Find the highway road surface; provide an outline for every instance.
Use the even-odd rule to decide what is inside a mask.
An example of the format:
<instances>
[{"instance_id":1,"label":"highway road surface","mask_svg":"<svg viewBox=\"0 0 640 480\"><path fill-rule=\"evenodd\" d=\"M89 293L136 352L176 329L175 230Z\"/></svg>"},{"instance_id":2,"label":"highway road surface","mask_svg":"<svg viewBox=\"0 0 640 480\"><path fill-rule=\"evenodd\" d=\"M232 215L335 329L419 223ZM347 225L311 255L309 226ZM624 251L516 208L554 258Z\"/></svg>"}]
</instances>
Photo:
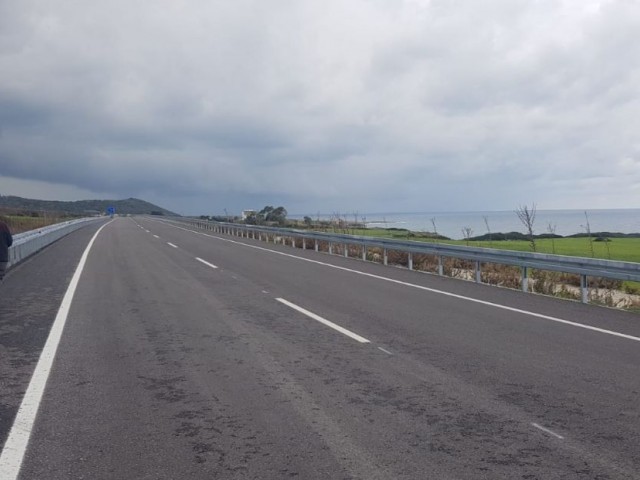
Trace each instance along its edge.
<instances>
[{"instance_id":1,"label":"highway road surface","mask_svg":"<svg viewBox=\"0 0 640 480\"><path fill-rule=\"evenodd\" d=\"M12 270L0 289L0 478L5 479L592 479L640 479L640 315L533 295L204 231L148 218L118 218L76 231Z\"/></svg>"}]
</instances>

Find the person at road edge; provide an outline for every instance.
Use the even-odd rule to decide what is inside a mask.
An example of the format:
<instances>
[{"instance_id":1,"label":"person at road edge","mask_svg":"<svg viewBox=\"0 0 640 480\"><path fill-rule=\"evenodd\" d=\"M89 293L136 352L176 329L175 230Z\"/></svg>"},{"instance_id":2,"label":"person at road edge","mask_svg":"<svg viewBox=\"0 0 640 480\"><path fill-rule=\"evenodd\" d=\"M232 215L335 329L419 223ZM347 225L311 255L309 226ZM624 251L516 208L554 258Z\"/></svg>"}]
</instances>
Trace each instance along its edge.
<instances>
[{"instance_id":1,"label":"person at road edge","mask_svg":"<svg viewBox=\"0 0 640 480\"><path fill-rule=\"evenodd\" d=\"M2 282L7 268L9 258L8 251L9 247L12 245L13 241L8 225L0 220L0 282Z\"/></svg>"}]
</instances>

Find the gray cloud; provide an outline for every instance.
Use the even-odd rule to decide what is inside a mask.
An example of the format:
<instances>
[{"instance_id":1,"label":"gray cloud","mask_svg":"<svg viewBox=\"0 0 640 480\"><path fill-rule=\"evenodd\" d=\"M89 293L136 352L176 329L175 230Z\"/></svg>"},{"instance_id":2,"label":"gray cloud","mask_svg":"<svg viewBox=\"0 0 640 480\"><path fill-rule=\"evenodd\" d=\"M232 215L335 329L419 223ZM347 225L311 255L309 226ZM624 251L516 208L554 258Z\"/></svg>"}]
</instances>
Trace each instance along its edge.
<instances>
[{"instance_id":1,"label":"gray cloud","mask_svg":"<svg viewBox=\"0 0 640 480\"><path fill-rule=\"evenodd\" d=\"M259 1L129 2L118 0L106 3L61 1L53 3L13 1L0 3L0 174L4 190L18 195L26 180L47 182L58 196L62 184L77 194L108 192L122 197L141 196L185 213L202 213L284 202L291 211L307 212L341 210L368 211L506 209L533 200L543 208L599 208L636 205L640 187L640 147L635 126L640 110L640 5L633 1L554 1L496 0L488 2L412 1Z\"/></svg>"}]
</instances>

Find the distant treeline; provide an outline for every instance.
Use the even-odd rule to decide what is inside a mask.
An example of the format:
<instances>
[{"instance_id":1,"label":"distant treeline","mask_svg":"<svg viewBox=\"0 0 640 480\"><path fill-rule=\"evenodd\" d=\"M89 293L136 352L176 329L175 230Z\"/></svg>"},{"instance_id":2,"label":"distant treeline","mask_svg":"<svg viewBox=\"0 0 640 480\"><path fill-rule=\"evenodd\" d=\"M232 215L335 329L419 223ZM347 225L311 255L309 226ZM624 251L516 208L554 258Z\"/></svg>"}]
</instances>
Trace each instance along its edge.
<instances>
[{"instance_id":1,"label":"distant treeline","mask_svg":"<svg viewBox=\"0 0 640 480\"><path fill-rule=\"evenodd\" d=\"M591 232L590 234L584 233L578 233L565 236L546 233L532 236L535 239L566 238L585 238L590 237L595 239L614 238L640 238L640 233L631 233L627 234L618 232ZM510 232L506 233L497 233L485 234L469 238L468 241L491 241L514 240L530 240L528 235L518 232Z\"/></svg>"},{"instance_id":2,"label":"distant treeline","mask_svg":"<svg viewBox=\"0 0 640 480\"><path fill-rule=\"evenodd\" d=\"M36 216L36 212L61 212L65 214L80 216L105 213L108 207L115 207L116 213L121 214L141 214L170 215L175 216L176 214L151 203L138 199L132 198L121 200L92 200L70 201L55 201L31 199L15 196L4 196L0 195L0 208L10 209L17 212L26 212L27 215Z\"/></svg>"}]
</instances>

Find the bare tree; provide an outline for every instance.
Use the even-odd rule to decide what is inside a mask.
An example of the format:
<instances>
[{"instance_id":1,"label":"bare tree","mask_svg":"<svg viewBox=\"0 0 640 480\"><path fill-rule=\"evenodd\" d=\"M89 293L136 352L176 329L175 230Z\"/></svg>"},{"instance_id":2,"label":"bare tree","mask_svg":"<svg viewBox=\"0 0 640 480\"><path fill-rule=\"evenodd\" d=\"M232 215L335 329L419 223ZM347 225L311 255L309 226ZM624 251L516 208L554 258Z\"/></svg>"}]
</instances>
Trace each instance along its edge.
<instances>
[{"instance_id":1,"label":"bare tree","mask_svg":"<svg viewBox=\"0 0 640 480\"><path fill-rule=\"evenodd\" d=\"M473 229L470 227L466 226L462 228L462 230L463 236L466 242L466 245L469 246L469 241L473 234Z\"/></svg>"},{"instance_id":2,"label":"bare tree","mask_svg":"<svg viewBox=\"0 0 640 480\"><path fill-rule=\"evenodd\" d=\"M531 248L533 252L536 252L536 245L534 235L534 227L536 215L536 205L534 202L530 208L526 205L518 207L515 212L518 217L525 227L528 235Z\"/></svg>"},{"instance_id":3,"label":"bare tree","mask_svg":"<svg viewBox=\"0 0 640 480\"><path fill-rule=\"evenodd\" d=\"M434 234L434 241L436 241L438 236L437 228L436 223L435 217L430 219L433 226Z\"/></svg>"},{"instance_id":4,"label":"bare tree","mask_svg":"<svg viewBox=\"0 0 640 480\"><path fill-rule=\"evenodd\" d=\"M483 216L483 219L486 226L487 231L489 238L489 242L490 248L492 245L492 237L491 230L489 224L488 216Z\"/></svg>"},{"instance_id":5,"label":"bare tree","mask_svg":"<svg viewBox=\"0 0 640 480\"><path fill-rule=\"evenodd\" d=\"M586 229L586 231L588 239L591 257L595 257L595 255L593 243L593 239L591 233L589 218L587 213L585 210L584 215L585 213L586 225L581 226Z\"/></svg>"},{"instance_id":6,"label":"bare tree","mask_svg":"<svg viewBox=\"0 0 640 480\"><path fill-rule=\"evenodd\" d=\"M550 235L552 246L552 253L554 254L556 253L555 246L555 240L556 228L557 228L556 224L552 224L550 221L547 226L547 231Z\"/></svg>"}]
</instances>

